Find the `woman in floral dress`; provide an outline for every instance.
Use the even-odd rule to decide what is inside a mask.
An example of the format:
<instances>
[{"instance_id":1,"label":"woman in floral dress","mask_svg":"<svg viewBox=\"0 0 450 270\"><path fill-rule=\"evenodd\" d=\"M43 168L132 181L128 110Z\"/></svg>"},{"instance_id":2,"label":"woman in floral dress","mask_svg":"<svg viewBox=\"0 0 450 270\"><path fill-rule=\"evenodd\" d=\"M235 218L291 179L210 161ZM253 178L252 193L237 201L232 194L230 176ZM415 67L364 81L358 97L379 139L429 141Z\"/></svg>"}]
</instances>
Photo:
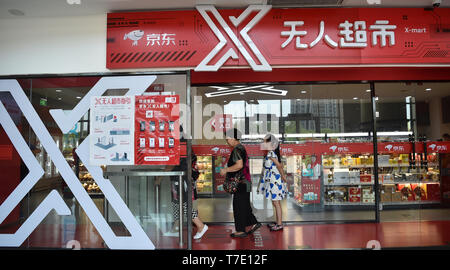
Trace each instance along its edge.
<instances>
[{"instance_id":1,"label":"woman in floral dress","mask_svg":"<svg viewBox=\"0 0 450 270\"><path fill-rule=\"evenodd\" d=\"M282 220L282 213L281 202L287 195L286 177L281 162L280 150L278 141L274 135L269 134L264 137L264 143L260 146L265 155L263 163L263 168L260 183L259 181L257 192L261 192L266 199L272 200L272 203L275 210L275 214L276 222L268 225L271 231L278 231L283 229Z\"/></svg>"}]
</instances>

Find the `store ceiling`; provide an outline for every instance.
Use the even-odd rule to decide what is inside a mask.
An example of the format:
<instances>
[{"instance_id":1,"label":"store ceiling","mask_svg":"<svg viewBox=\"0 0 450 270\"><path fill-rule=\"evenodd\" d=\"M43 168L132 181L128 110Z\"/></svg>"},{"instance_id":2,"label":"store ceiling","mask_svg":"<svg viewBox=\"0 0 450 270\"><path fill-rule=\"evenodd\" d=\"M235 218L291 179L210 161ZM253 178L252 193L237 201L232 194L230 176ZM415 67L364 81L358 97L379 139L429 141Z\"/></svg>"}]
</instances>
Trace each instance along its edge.
<instances>
[{"instance_id":1,"label":"store ceiling","mask_svg":"<svg viewBox=\"0 0 450 270\"><path fill-rule=\"evenodd\" d=\"M205 4L212 4L219 8L244 8L251 4L271 4L275 7L431 7L433 0L216 0L212 1L204 0L187 0L177 1L155 0L148 1L142 0L32 0L0 0L0 18L46 17L77 16L100 14L117 11L133 11L156 10L181 9L193 9L196 5ZM450 0L442 0L441 7L450 7ZM379 4L368 4L370 3L381 3Z\"/></svg>"},{"instance_id":2,"label":"store ceiling","mask_svg":"<svg viewBox=\"0 0 450 270\"><path fill-rule=\"evenodd\" d=\"M219 91L211 87L193 87L193 95L200 95L207 101L203 103L212 103L221 104L225 102L240 100L245 100L249 103L256 103L257 100L300 99L341 99L345 102L361 102L361 100L369 102L371 93L366 91L370 88L369 84L316 84L312 85L274 85L274 89L287 90L287 94L284 96L248 92L243 94L239 93L211 98L206 97L204 93L209 93ZM450 96L450 83L410 83L399 82L397 83L375 83L376 95L383 101L395 101L404 100L408 96L415 97L417 101L429 101L435 97L441 97ZM428 91L425 89L432 89Z\"/></svg>"}]
</instances>

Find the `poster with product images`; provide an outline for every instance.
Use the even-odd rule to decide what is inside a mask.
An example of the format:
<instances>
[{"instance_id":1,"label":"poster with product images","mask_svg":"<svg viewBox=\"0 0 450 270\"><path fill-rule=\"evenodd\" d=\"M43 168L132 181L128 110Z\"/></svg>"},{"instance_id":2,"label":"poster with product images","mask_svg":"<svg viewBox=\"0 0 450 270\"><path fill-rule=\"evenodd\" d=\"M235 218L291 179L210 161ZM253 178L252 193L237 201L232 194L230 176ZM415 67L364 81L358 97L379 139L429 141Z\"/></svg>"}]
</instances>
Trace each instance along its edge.
<instances>
[{"instance_id":1,"label":"poster with product images","mask_svg":"<svg viewBox=\"0 0 450 270\"><path fill-rule=\"evenodd\" d=\"M165 95L163 96L135 96L135 118L134 122L135 128L134 142L135 150L135 165L178 165L180 160L180 148L179 109L179 95Z\"/></svg>"},{"instance_id":2,"label":"poster with product images","mask_svg":"<svg viewBox=\"0 0 450 270\"><path fill-rule=\"evenodd\" d=\"M134 145L133 141L134 127L133 123L134 115L134 96L104 96L100 97L92 97L90 107L90 165L132 165L134 161Z\"/></svg>"},{"instance_id":3,"label":"poster with product images","mask_svg":"<svg viewBox=\"0 0 450 270\"><path fill-rule=\"evenodd\" d=\"M321 160L320 156L311 155L307 155L302 158L301 183L301 191L302 201L305 203L320 203L320 178L322 170L321 167Z\"/></svg>"},{"instance_id":4,"label":"poster with product images","mask_svg":"<svg viewBox=\"0 0 450 270\"><path fill-rule=\"evenodd\" d=\"M220 175L220 170L226 167L227 165L228 157L226 156L216 156L214 160L214 190L215 194L226 194L226 193L223 188L223 184L225 180L225 176Z\"/></svg>"}]
</instances>

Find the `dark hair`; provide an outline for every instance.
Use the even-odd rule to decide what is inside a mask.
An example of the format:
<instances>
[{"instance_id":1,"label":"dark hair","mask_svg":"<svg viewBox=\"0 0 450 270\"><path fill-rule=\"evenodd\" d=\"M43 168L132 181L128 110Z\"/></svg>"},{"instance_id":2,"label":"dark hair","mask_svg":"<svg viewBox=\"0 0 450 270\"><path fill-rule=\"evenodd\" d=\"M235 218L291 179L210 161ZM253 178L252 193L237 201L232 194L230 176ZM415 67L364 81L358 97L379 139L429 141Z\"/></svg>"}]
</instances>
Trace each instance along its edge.
<instances>
[{"instance_id":1,"label":"dark hair","mask_svg":"<svg viewBox=\"0 0 450 270\"><path fill-rule=\"evenodd\" d=\"M238 129L234 128L233 129L229 129L225 131L224 132L225 139L227 137L233 138L237 140L240 140L242 136L242 134Z\"/></svg>"},{"instance_id":2,"label":"dark hair","mask_svg":"<svg viewBox=\"0 0 450 270\"><path fill-rule=\"evenodd\" d=\"M281 163L281 159L280 146L278 142L277 148L273 150L274 152L277 156L278 161ZM265 142L270 142L272 141L272 137L275 138L271 133L269 137L264 139Z\"/></svg>"}]
</instances>

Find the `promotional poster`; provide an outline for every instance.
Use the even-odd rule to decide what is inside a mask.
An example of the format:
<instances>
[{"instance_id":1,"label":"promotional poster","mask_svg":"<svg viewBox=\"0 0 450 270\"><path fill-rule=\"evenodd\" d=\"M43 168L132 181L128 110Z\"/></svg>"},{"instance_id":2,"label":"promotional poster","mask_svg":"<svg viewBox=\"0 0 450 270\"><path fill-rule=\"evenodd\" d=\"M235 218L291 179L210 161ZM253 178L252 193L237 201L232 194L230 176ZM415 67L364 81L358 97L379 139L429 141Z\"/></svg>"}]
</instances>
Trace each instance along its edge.
<instances>
[{"instance_id":1,"label":"promotional poster","mask_svg":"<svg viewBox=\"0 0 450 270\"><path fill-rule=\"evenodd\" d=\"M133 165L134 149L133 139L134 129L133 121L134 117L134 96L109 96L105 97L92 97L91 101L90 120L90 165Z\"/></svg>"}]
</instances>

